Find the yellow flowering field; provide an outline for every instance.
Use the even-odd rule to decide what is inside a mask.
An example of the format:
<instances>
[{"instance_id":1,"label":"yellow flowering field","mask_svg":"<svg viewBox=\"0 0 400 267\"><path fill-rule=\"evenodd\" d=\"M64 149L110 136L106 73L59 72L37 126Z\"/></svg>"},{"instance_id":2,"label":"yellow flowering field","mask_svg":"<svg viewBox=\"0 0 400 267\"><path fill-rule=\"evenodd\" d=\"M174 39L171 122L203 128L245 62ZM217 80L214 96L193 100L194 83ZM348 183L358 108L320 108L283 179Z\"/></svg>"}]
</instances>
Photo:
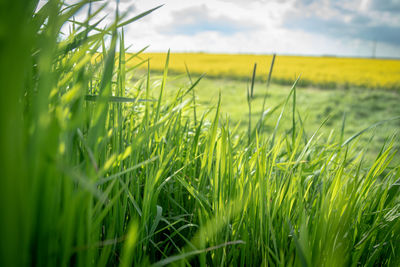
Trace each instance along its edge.
<instances>
[{"instance_id":1,"label":"yellow flowering field","mask_svg":"<svg viewBox=\"0 0 400 267\"><path fill-rule=\"evenodd\" d=\"M328 57L317 57L289 56L277 55L276 58L272 78L274 82L285 84L292 83L301 73L301 82L303 86L312 85L331 88L338 87L351 87L351 86L372 88L395 89L400 89L400 60L384 59L350 58ZM247 78L251 76L254 63L257 63L257 79L266 80L272 59L272 55L216 54L194 53L171 53L170 59L169 70L175 72L181 73L185 72L185 62L191 73L200 74L205 73L209 76L220 77L224 77ZM166 53L145 53L141 55L141 59L151 58L150 65L152 70L161 71L164 67L166 57ZM127 64L133 65L138 63L137 59Z\"/></svg>"}]
</instances>

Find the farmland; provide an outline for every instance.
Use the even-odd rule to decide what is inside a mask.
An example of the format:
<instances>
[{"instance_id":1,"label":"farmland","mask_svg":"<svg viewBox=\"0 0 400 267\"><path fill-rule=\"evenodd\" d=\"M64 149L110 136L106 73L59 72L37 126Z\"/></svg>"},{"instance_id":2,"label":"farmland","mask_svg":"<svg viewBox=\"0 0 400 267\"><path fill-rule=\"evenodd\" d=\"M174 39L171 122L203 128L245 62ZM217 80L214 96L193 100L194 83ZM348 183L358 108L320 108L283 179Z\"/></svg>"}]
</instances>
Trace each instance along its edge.
<instances>
[{"instance_id":1,"label":"farmland","mask_svg":"<svg viewBox=\"0 0 400 267\"><path fill-rule=\"evenodd\" d=\"M318 87L327 88L342 88L357 87L379 89L400 89L400 60L382 59L350 58L324 57L307 57L278 55L275 62L272 79L273 82L281 84L289 85L293 83L300 74L301 76L300 85L305 86L313 85ZM236 79L248 79L251 74L254 63L257 63L257 79L266 81L272 59L272 55L240 55L218 54L192 53L176 53L171 55L170 70L179 73L185 73L185 64L189 65L191 71L195 74L201 74L205 73L210 77L228 77ZM151 58L151 69L157 71L162 71L165 60L165 53L146 53L129 64L136 64L142 59Z\"/></svg>"},{"instance_id":2,"label":"farmland","mask_svg":"<svg viewBox=\"0 0 400 267\"><path fill-rule=\"evenodd\" d=\"M129 17L119 16L117 8L114 21L102 29L93 14L99 10L89 8L86 19L78 22L79 12L89 2L80 0L69 6L60 1L48 1L38 9L34 1L9 1L0 19L0 134L0 237L0 266L290 266L400 266L400 165L397 160L398 94L396 90L372 90L376 85L372 80L368 89L354 85L345 90L338 89L298 88L296 81L287 87L274 83L267 89L263 80L252 73L252 63L243 62L243 72L235 74L230 66L232 76L222 77L223 66L214 68L218 80L199 76L194 63L187 62L189 72L185 75L174 69L174 54L161 55L164 59L147 61L148 55L127 53L124 28L147 15L155 15L157 8ZM385 73L385 77L396 84L396 74ZM69 33L62 32L62 25L72 25ZM383 89L397 89L390 81ZM258 74L265 73L266 65L260 65Z\"/></svg>"}]
</instances>

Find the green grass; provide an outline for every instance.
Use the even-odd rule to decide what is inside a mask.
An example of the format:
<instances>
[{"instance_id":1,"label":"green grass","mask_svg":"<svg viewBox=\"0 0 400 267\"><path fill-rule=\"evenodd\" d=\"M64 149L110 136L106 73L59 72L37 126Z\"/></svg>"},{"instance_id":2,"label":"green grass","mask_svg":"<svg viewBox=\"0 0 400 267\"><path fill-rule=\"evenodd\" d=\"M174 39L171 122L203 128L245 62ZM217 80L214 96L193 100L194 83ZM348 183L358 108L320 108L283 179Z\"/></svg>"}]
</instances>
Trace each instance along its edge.
<instances>
[{"instance_id":1,"label":"green grass","mask_svg":"<svg viewBox=\"0 0 400 267\"><path fill-rule=\"evenodd\" d=\"M135 83L131 83L132 71L125 68L126 57L123 31L118 27L139 18L122 18L104 29L92 27L93 22L75 23L75 31L60 40L60 27L77 12L83 1L60 12L64 7L58 1L51 1L34 15L35 1L9 1L1 18L0 125L0 157L2 176L0 180L0 266L109 266L168 265L311 266L399 265L400 229L399 165L389 165L395 156L394 139L387 139L371 163L364 160L365 150L356 149L357 137L346 142L343 131L322 138L318 132L305 132L297 112L301 107L301 92L295 88L281 92L285 105L279 105L277 112L292 122L265 117L275 122L272 133L259 131L263 122L250 124L250 134L234 130L224 111L230 99L223 89L218 102L208 114L200 97L195 117L194 100L203 83L192 76L192 82L169 96L168 63L161 80L150 77L150 72ZM254 99L249 100L253 110L257 110L258 92L256 83ZM99 50L103 56L95 63L90 60Z\"/></svg>"},{"instance_id":2,"label":"green grass","mask_svg":"<svg viewBox=\"0 0 400 267\"><path fill-rule=\"evenodd\" d=\"M321 122L328 119L319 132L327 138L332 130L334 135L340 134L344 115L345 119L344 138L348 138L358 132L378 122L400 116L400 93L392 91L382 91L354 88L348 90L332 89L320 89L313 88L301 88L297 90L296 99L296 112L304 124L305 135L309 136L320 127ZM195 90L198 105L197 109L202 113L210 107L215 107L218 101L218 96L221 92L221 114L223 118L228 116L234 126L238 123L238 132L247 132L248 122L248 106L246 98L246 89L251 83L227 78L210 78L206 75L198 85ZM254 97L252 101L252 110L251 117L252 125L256 125L261 115L264 97L267 92L264 110L271 110L265 122L264 133L269 134L273 132L279 113L280 107L289 94L291 87L273 84L267 89L265 83L256 82L254 88ZM389 136L394 135L394 145L396 149L400 148L399 130L400 120L394 120L372 128L361 136L358 141L360 146L368 144L369 150L367 156L371 161L380 150L383 143ZM184 75L171 76L166 91L171 97L181 88L188 87L189 79ZM292 117L287 115L281 121L282 129L290 129L292 122ZM287 114L291 112L292 105L288 102ZM399 162L399 156L394 159Z\"/></svg>"}]
</instances>

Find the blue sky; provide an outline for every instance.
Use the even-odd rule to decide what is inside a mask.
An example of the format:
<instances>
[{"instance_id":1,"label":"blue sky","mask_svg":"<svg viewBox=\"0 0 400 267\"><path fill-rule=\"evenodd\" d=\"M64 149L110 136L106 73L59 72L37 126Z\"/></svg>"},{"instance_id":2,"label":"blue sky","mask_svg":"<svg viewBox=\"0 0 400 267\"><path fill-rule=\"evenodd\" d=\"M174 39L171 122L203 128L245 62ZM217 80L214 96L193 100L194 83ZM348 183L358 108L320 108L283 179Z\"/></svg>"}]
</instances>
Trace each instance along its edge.
<instances>
[{"instance_id":1,"label":"blue sky","mask_svg":"<svg viewBox=\"0 0 400 267\"><path fill-rule=\"evenodd\" d=\"M174 52L250 53L264 54L268 53L310 55L329 55L369 57L373 55L375 45L377 57L400 57L400 0L293 0L199 0L195 1L183 0L120 0L120 11L129 10L129 15L134 15L164 3L164 6L140 21L134 23L126 28L126 35L127 43L133 45L132 50L138 50L145 46L150 45L149 51L166 51L170 48ZM114 6L113 2L109 0L110 4L104 13L113 12Z\"/></svg>"}]
</instances>

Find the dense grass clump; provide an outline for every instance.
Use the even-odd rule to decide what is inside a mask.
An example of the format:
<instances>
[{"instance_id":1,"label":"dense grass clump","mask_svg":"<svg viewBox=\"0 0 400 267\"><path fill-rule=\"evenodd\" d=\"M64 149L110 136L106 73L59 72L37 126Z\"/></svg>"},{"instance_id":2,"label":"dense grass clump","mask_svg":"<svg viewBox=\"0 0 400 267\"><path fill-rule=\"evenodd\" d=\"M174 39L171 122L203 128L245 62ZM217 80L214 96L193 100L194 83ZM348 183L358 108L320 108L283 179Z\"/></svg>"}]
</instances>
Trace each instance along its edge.
<instances>
[{"instance_id":1,"label":"dense grass clump","mask_svg":"<svg viewBox=\"0 0 400 267\"><path fill-rule=\"evenodd\" d=\"M191 81L191 86L180 90L173 98L164 98L167 80L168 56L161 81L152 79L149 74L134 83L130 79L136 70L127 68L123 32L120 28L151 12L146 12L131 19L116 14L116 22L102 29L91 20L97 10L89 9L87 21L76 22L72 18L89 0L66 6L55 0L51 0L35 12L37 1L11 1L0 8L8 12L1 17L0 123L1 127L0 156L2 175L0 182L0 266L115 266L180 264L185 265L295 266L400 265L400 221L399 166L388 167L395 154L392 141L388 139L372 164L365 165L362 152L354 149L355 136L345 141L341 135L321 139L317 132L309 137L304 136L301 122L296 115L296 89L294 85L282 109L274 131L270 136L263 133L262 128L267 112L245 135L237 134L230 126L229 120L220 118L220 104L215 107L209 122L204 114L196 114L194 90L201 78ZM292 116L293 126L282 134L278 130L281 116ZM68 36L60 37L60 29L67 21L73 25ZM291 100L293 104L289 114L284 109ZM252 93L248 97L250 110Z\"/></svg>"}]
</instances>

